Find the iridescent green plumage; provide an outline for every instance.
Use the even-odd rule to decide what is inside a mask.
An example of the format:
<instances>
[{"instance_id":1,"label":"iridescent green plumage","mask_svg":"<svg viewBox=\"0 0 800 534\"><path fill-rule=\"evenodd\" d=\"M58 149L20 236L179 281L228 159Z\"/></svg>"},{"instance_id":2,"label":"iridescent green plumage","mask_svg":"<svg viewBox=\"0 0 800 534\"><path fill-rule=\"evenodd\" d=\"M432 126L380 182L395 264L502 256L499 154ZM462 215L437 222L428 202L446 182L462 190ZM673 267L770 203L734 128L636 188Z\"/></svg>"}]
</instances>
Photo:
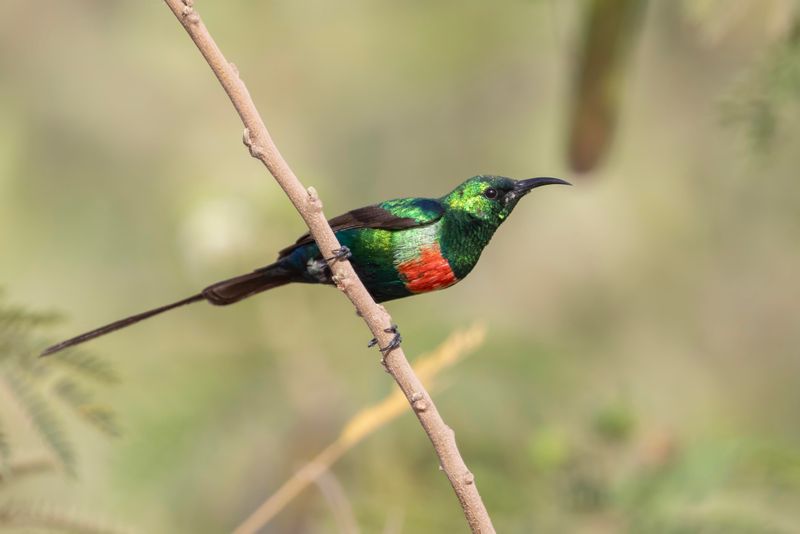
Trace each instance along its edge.
<instances>
[{"instance_id":1,"label":"iridescent green plumage","mask_svg":"<svg viewBox=\"0 0 800 534\"><path fill-rule=\"evenodd\" d=\"M537 178L519 181L499 176L477 176L467 180L445 196L438 198L407 198L391 200L351 211L329 221L341 245L349 251L349 259L363 283L376 301L381 302L448 287L463 279L474 267L497 228L507 219L519 200L533 188L549 184L567 184L561 180L553 178ZM294 244L281 251L276 262L253 272L210 285L200 293L178 302L123 319L58 344L44 352L48 354L102 335L179 306L202 300L217 305L227 305L272 288L291 283L313 283L332 284L329 258L325 258L309 235L305 234Z\"/></svg>"}]
</instances>

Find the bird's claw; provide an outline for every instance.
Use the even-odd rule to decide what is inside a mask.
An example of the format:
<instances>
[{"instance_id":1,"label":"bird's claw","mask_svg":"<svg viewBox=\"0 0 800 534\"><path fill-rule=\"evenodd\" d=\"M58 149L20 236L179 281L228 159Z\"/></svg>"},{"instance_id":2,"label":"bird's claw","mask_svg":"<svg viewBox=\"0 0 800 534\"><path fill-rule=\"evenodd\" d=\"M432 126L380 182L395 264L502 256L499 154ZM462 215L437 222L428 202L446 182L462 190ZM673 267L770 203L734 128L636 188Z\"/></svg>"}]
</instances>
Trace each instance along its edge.
<instances>
[{"instance_id":1,"label":"bird's claw","mask_svg":"<svg viewBox=\"0 0 800 534\"><path fill-rule=\"evenodd\" d=\"M326 262L332 262L339 261L348 260L352 257L352 253L347 246L342 245L340 248L334 249L332 251L332 256L328 258L324 258Z\"/></svg>"},{"instance_id":2,"label":"bird's claw","mask_svg":"<svg viewBox=\"0 0 800 534\"><path fill-rule=\"evenodd\" d=\"M382 353L384 357L390 352L400 346L402 342L402 338L401 334L396 330L392 339L386 347L378 349Z\"/></svg>"},{"instance_id":3,"label":"bird's claw","mask_svg":"<svg viewBox=\"0 0 800 534\"><path fill-rule=\"evenodd\" d=\"M385 331L383 332L395 334L387 346L379 349L384 357L390 352L400 346L402 342L402 337L400 333L396 324L395 324L390 327L383 330ZM368 344L368 349L378 344L378 340L376 338L372 338Z\"/></svg>"}]
</instances>

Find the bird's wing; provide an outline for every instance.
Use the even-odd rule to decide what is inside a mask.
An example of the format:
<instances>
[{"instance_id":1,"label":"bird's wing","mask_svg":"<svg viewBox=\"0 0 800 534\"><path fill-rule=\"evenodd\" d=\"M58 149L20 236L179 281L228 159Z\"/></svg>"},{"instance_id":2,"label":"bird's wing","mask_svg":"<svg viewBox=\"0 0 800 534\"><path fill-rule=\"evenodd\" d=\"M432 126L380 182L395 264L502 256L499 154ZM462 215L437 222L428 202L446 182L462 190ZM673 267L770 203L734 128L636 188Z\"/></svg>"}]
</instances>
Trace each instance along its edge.
<instances>
[{"instance_id":1,"label":"bird's wing","mask_svg":"<svg viewBox=\"0 0 800 534\"><path fill-rule=\"evenodd\" d=\"M399 230L423 226L436 222L441 218L444 212L444 207L438 200L423 198L403 198L389 201L356 209L333 218L328 221L334 232L351 229L362 228L368 228L390 230ZM285 257L296 249L314 241L308 232L302 235L294 244L279 251L279 259Z\"/></svg>"}]
</instances>

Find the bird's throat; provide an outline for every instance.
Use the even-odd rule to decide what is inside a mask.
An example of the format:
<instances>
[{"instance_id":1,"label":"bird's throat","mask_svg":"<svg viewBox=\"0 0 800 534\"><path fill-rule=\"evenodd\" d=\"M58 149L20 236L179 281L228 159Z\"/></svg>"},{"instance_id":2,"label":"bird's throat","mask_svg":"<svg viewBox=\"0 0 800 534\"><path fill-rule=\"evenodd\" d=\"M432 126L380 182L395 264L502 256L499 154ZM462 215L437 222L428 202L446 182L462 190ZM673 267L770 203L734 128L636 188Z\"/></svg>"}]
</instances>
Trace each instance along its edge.
<instances>
[{"instance_id":1,"label":"bird's throat","mask_svg":"<svg viewBox=\"0 0 800 534\"><path fill-rule=\"evenodd\" d=\"M498 226L466 215L462 216L455 216L455 214L448 214L443 221L440 243L442 254L448 261L456 277L461 280L471 271L478 261L483 250L490 240Z\"/></svg>"}]
</instances>

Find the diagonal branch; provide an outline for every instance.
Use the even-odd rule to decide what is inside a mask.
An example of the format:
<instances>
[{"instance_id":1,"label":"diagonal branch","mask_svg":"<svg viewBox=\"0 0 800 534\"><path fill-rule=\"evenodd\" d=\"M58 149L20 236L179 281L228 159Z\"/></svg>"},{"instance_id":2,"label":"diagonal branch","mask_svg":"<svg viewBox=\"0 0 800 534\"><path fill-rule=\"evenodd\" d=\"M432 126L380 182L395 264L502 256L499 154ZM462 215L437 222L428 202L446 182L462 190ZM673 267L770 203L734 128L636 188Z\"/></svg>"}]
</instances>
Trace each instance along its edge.
<instances>
[{"instance_id":1,"label":"diagonal branch","mask_svg":"<svg viewBox=\"0 0 800 534\"><path fill-rule=\"evenodd\" d=\"M287 195L307 225L323 256L332 256L340 246L322 211L322 204L314 189L304 187L284 160L272 139L252 99L235 66L227 61L209 33L193 6L195 0L165 0L198 48L225 90L245 125L244 141L252 155L263 163ZM494 528L477 489L474 478L461 457L456 444L454 432L444 422L429 395L407 361L402 349L398 347L386 355L384 363L387 370L399 385L432 443L440 462L459 500L470 527L474 533L494 533ZM392 324L391 318L384 308L376 304L348 261L333 261L331 268L336 284L352 302L381 346L388 346L393 336L388 330Z\"/></svg>"}]
</instances>

